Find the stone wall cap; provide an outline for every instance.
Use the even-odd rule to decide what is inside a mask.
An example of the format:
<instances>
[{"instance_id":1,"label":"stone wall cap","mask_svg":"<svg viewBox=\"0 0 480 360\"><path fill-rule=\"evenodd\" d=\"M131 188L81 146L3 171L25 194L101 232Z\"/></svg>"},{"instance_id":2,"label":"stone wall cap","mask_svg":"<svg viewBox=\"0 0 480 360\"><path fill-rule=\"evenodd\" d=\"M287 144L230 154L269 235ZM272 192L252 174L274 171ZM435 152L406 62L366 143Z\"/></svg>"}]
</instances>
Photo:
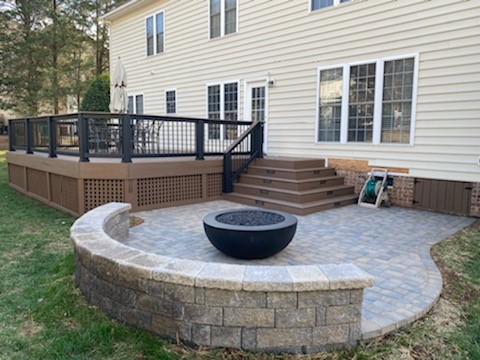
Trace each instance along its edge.
<instances>
[{"instance_id":1,"label":"stone wall cap","mask_svg":"<svg viewBox=\"0 0 480 360\"><path fill-rule=\"evenodd\" d=\"M128 247L112 238L105 231L105 226L110 219L131 209L131 205L123 203L109 203L90 211L77 220L71 228L71 236L74 246L81 248L92 256L103 256L112 260L138 276L159 281L184 285L229 290L291 292L346 289L360 289L373 286L374 277L353 264L331 264L287 266L265 266L212 263L170 257L148 253Z\"/></svg>"}]
</instances>

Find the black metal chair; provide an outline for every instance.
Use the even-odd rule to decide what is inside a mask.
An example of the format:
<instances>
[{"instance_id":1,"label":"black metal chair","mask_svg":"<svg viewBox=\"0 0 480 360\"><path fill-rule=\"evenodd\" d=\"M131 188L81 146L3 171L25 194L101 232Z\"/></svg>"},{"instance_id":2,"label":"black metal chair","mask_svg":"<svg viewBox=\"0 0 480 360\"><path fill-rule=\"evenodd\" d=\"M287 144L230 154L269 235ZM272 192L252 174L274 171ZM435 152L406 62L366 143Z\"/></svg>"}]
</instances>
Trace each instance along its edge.
<instances>
[{"instance_id":1,"label":"black metal chair","mask_svg":"<svg viewBox=\"0 0 480 360\"><path fill-rule=\"evenodd\" d=\"M137 120L134 129L134 150L136 153L143 154L158 153L160 150L160 139L161 129L163 125L163 121L151 120Z\"/></svg>"},{"instance_id":2,"label":"black metal chair","mask_svg":"<svg viewBox=\"0 0 480 360\"><path fill-rule=\"evenodd\" d=\"M111 127L107 120L100 120L90 119L88 127L89 139L89 150L93 150L94 153L109 153L111 148L113 147L117 148L119 141L119 131L113 132Z\"/></svg>"}]
</instances>

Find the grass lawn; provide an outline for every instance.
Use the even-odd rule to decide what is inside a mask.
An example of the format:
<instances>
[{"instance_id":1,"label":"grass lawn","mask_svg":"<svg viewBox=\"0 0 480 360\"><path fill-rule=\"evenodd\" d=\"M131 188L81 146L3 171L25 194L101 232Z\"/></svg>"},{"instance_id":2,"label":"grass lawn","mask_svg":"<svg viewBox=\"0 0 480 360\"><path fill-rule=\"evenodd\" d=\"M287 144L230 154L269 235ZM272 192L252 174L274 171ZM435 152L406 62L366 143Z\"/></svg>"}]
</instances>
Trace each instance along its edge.
<instances>
[{"instance_id":1,"label":"grass lawn","mask_svg":"<svg viewBox=\"0 0 480 360\"><path fill-rule=\"evenodd\" d=\"M272 356L225 350L192 349L165 341L158 337L122 324L108 318L96 308L87 304L74 284L74 270L72 250L68 234L74 219L17 193L8 187L5 151L0 150L0 359L234 359L294 359L288 356ZM480 359L480 224L477 224L444 241L434 248L433 254L444 275L445 287L441 298L426 318L414 324L404 331L367 344L363 344L354 349L307 357L313 359Z\"/></svg>"}]
</instances>

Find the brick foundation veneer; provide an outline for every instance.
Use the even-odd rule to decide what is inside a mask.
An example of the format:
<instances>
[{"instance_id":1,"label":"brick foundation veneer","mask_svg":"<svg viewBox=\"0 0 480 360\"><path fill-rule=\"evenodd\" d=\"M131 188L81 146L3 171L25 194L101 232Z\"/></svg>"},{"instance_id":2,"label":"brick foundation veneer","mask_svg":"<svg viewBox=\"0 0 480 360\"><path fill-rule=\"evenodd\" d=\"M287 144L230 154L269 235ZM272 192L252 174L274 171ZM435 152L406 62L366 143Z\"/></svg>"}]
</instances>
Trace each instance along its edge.
<instances>
[{"instance_id":1,"label":"brick foundation veneer","mask_svg":"<svg viewBox=\"0 0 480 360\"><path fill-rule=\"evenodd\" d=\"M388 186L387 191L390 199L393 205L405 207L413 207L414 205L415 178L407 176L389 175L389 177L393 178L393 186ZM347 185L354 186L354 190L356 194L360 194L362 188L368 177L368 172L337 169L337 175L345 177L345 184ZM472 183L472 188L470 202L470 209L469 216L480 217L480 183Z\"/></svg>"},{"instance_id":2,"label":"brick foundation veneer","mask_svg":"<svg viewBox=\"0 0 480 360\"><path fill-rule=\"evenodd\" d=\"M75 222L71 230L71 236L74 246L77 284L89 302L98 306L109 315L127 323L172 339L180 339L188 344L242 349L252 351L300 353L311 353L338 348L354 346L360 338L361 308L364 288L373 285L373 277L351 264L295 266L250 266L203 262L172 258L146 253L126 246L117 241L128 236L130 204L111 203L90 211Z\"/></svg>"},{"instance_id":3,"label":"brick foundation veneer","mask_svg":"<svg viewBox=\"0 0 480 360\"><path fill-rule=\"evenodd\" d=\"M480 217L480 183L473 183L472 185L471 206L470 214L471 216Z\"/></svg>"},{"instance_id":4,"label":"brick foundation veneer","mask_svg":"<svg viewBox=\"0 0 480 360\"><path fill-rule=\"evenodd\" d=\"M393 178L393 186L388 186L387 191L390 199L394 205L405 207L413 207L414 189L414 177L389 175ZM360 194L363 186L368 177L368 172L337 169L337 175L345 177L345 185L355 186L355 193Z\"/></svg>"}]
</instances>

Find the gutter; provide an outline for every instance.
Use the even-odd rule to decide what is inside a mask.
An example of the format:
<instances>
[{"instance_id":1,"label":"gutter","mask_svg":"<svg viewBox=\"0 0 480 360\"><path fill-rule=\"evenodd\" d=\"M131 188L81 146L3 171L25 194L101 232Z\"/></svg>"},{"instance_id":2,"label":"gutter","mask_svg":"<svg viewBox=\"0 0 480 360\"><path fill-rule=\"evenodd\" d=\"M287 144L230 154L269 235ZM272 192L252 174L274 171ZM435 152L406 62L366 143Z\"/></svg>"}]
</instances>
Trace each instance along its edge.
<instances>
[{"instance_id":1,"label":"gutter","mask_svg":"<svg viewBox=\"0 0 480 360\"><path fill-rule=\"evenodd\" d=\"M124 15L132 11L145 5L145 4L155 1L149 0L132 0L128 2L103 15L99 19L108 23L114 20L120 16Z\"/></svg>"}]
</instances>

